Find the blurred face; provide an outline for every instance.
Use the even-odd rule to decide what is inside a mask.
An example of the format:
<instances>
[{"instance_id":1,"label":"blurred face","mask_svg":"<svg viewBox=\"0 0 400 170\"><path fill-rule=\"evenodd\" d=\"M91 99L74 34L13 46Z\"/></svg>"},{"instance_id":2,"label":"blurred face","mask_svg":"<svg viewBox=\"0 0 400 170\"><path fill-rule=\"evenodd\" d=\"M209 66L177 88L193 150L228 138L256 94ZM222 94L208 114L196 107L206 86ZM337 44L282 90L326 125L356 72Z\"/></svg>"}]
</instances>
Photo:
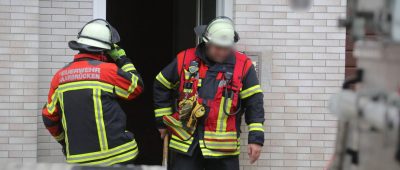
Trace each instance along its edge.
<instances>
[{"instance_id":1,"label":"blurred face","mask_svg":"<svg viewBox=\"0 0 400 170\"><path fill-rule=\"evenodd\" d=\"M232 50L232 47L223 47L210 44L207 44L207 50L206 52L208 57L213 61L219 63L221 63L227 59Z\"/></svg>"}]
</instances>

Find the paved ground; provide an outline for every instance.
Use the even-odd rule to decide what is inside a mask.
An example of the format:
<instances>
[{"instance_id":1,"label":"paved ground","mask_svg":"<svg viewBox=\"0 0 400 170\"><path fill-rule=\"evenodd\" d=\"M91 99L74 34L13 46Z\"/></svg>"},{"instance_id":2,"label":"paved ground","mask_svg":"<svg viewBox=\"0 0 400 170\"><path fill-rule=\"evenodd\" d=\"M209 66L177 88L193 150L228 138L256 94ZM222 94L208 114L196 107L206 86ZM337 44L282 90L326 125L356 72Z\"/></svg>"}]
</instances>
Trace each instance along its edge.
<instances>
[{"instance_id":1,"label":"paved ground","mask_svg":"<svg viewBox=\"0 0 400 170\"><path fill-rule=\"evenodd\" d=\"M166 168L165 167L157 166L127 166L103 167L92 167L86 166L88 167L82 166L76 166L65 164L49 164L45 163L31 164L25 164L23 165L19 164L12 163L1 166L0 165L0 170L104 170L108 169L115 170L166 170Z\"/></svg>"}]
</instances>

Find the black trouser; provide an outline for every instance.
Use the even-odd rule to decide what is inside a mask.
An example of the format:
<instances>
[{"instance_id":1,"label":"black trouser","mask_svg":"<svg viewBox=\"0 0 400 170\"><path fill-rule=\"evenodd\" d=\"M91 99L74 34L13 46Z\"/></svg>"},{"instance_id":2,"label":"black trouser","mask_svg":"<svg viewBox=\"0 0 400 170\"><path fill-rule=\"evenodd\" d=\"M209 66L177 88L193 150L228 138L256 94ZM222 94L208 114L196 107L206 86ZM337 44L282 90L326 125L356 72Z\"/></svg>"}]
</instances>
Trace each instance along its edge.
<instances>
[{"instance_id":1,"label":"black trouser","mask_svg":"<svg viewBox=\"0 0 400 170\"><path fill-rule=\"evenodd\" d=\"M194 170L239 170L239 161L238 156L227 157L223 158L204 158L199 147L196 147L194 151L192 156L188 156L180 153L175 152L170 150L171 153L168 165L168 170L189 170L187 169Z\"/></svg>"}]
</instances>

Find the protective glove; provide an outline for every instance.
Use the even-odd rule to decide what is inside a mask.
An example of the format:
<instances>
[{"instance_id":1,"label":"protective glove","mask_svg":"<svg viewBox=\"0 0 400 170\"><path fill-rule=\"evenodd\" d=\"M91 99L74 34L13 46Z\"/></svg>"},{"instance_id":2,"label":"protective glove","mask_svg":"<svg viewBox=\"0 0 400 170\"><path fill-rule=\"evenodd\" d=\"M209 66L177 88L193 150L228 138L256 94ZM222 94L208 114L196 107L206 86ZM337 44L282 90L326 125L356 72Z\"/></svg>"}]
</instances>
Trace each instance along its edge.
<instances>
[{"instance_id":1,"label":"protective glove","mask_svg":"<svg viewBox=\"0 0 400 170\"><path fill-rule=\"evenodd\" d=\"M116 61L123 56L126 56L125 50L121 48L116 44L112 45L115 47L112 50L108 51L108 55L115 61Z\"/></svg>"}]
</instances>

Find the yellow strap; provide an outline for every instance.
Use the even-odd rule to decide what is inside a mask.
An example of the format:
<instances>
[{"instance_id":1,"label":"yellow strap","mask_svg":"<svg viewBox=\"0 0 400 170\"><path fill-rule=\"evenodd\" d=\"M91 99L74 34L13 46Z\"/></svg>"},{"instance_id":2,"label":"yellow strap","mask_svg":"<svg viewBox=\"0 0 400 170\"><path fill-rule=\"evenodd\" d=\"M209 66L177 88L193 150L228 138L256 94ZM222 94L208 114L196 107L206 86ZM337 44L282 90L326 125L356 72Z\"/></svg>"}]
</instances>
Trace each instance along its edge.
<instances>
[{"instance_id":1,"label":"yellow strap","mask_svg":"<svg viewBox=\"0 0 400 170\"><path fill-rule=\"evenodd\" d=\"M244 99L253 95L257 93L262 93L262 90L260 85L257 85L253 86L244 90L241 91L240 94L241 99Z\"/></svg>"}]
</instances>

